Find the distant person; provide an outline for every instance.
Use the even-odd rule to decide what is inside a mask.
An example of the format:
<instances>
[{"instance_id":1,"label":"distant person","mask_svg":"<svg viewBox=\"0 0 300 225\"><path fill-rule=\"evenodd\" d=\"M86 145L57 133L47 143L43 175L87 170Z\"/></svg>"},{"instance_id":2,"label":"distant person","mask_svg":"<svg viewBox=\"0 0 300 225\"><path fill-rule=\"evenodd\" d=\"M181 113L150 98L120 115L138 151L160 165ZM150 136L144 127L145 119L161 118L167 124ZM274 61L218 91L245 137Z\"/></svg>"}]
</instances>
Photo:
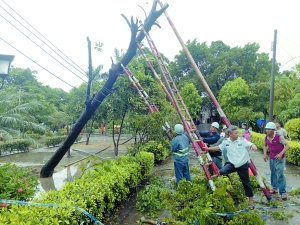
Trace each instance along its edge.
<instances>
[{"instance_id":1,"label":"distant person","mask_svg":"<svg viewBox=\"0 0 300 225\"><path fill-rule=\"evenodd\" d=\"M191 180L188 162L189 148L190 140L188 136L184 132L184 128L182 124L176 124L174 128L176 135L172 140L171 143L171 149L173 157L176 180L176 186L178 186L179 181L183 179L184 177L187 181Z\"/></svg>"},{"instance_id":2,"label":"distant person","mask_svg":"<svg viewBox=\"0 0 300 225\"><path fill-rule=\"evenodd\" d=\"M248 128L247 127L246 125L244 132L243 131L242 136L248 141L250 141L251 135L251 134Z\"/></svg>"},{"instance_id":3,"label":"distant person","mask_svg":"<svg viewBox=\"0 0 300 225\"><path fill-rule=\"evenodd\" d=\"M200 136L203 138L203 142L207 143L208 145L209 146L210 146L216 143L220 138L220 136L218 132L219 127L219 123L215 122L214 121L211 125L209 132L200 132L198 131ZM211 155L212 159L218 168L221 169L222 167L222 152L221 152L217 150L217 151L210 152L210 157ZM213 171L211 166L209 166L209 171L212 175L213 173Z\"/></svg>"},{"instance_id":4,"label":"distant person","mask_svg":"<svg viewBox=\"0 0 300 225\"><path fill-rule=\"evenodd\" d=\"M244 123L242 125L242 135L244 133L246 129L247 129L250 134L250 131L247 127L247 125L248 124Z\"/></svg>"},{"instance_id":5,"label":"distant person","mask_svg":"<svg viewBox=\"0 0 300 225\"><path fill-rule=\"evenodd\" d=\"M220 135L220 137L225 137L225 132L224 132L227 128L227 126L225 124L222 129L222 131Z\"/></svg>"},{"instance_id":6,"label":"distant person","mask_svg":"<svg viewBox=\"0 0 300 225\"><path fill-rule=\"evenodd\" d=\"M226 155L228 159L228 161L225 165L220 171L220 175L227 175L233 172L237 172L241 180L245 190L245 194L249 199L249 203L248 205L250 209L254 209L253 195L253 189L251 185L250 180L248 169L248 164L249 156L248 149L257 150L256 145L246 140L242 137L238 137L238 127L233 125L228 128L229 138L224 139L224 141L218 146L207 148L208 151L221 150L226 151Z\"/></svg>"},{"instance_id":7,"label":"distant person","mask_svg":"<svg viewBox=\"0 0 300 225\"><path fill-rule=\"evenodd\" d=\"M282 200L287 200L286 185L286 179L284 173L285 164L286 160L286 151L290 148L285 138L281 135L276 133L276 126L273 122L269 122L266 126L266 134L264 148L264 160L265 162L270 158L271 181L272 189L271 193L278 193L278 189L281 196ZM270 153L268 157L267 153L268 149Z\"/></svg>"},{"instance_id":8,"label":"distant person","mask_svg":"<svg viewBox=\"0 0 300 225\"><path fill-rule=\"evenodd\" d=\"M275 123L276 127L276 133L282 135L286 140L288 137L287 131L283 128L282 127L282 123L279 121L278 121Z\"/></svg>"}]
</instances>

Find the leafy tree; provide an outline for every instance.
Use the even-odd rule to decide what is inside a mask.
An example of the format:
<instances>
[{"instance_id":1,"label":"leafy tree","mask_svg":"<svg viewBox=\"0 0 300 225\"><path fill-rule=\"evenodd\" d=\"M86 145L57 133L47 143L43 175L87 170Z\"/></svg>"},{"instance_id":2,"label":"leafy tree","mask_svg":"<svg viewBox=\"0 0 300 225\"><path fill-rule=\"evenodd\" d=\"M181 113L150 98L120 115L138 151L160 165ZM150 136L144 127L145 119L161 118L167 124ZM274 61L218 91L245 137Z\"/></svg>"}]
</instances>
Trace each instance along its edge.
<instances>
[{"instance_id":1,"label":"leafy tree","mask_svg":"<svg viewBox=\"0 0 300 225\"><path fill-rule=\"evenodd\" d=\"M21 138L21 134L23 133L23 138L25 138L24 133L29 130L39 133L44 133L45 129L43 126L37 123L35 117L33 116L33 112L38 112L39 106L40 108L40 103L33 101L29 103L19 104L16 101L17 96L16 95L3 90L1 90L0 93L0 133L1 137L5 140L9 140L15 138Z\"/></svg>"},{"instance_id":2,"label":"leafy tree","mask_svg":"<svg viewBox=\"0 0 300 225\"><path fill-rule=\"evenodd\" d=\"M48 120L49 120L49 126L51 127L52 131L56 131L54 130L64 126L72 121L72 117L66 113L59 111L61 112L56 112L51 115Z\"/></svg>"},{"instance_id":3,"label":"leafy tree","mask_svg":"<svg viewBox=\"0 0 300 225\"><path fill-rule=\"evenodd\" d=\"M242 119L250 119L248 118L242 118L240 114L239 116L239 111L243 109L245 111L248 107L247 111L252 108L251 95L252 97L251 91L249 87L243 79L239 77L233 81L230 81L225 84L222 88L219 93L218 99L221 106L223 110L227 116L231 121L234 121Z\"/></svg>"},{"instance_id":4,"label":"leafy tree","mask_svg":"<svg viewBox=\"0 0 300 225\"><path fill-rule=\"evenodd\" d=\"M196 118L198 117L198 113L201 107L202 101L202 99L193 83L185 85L181 90L180 88L180 94L190 114L192 118Z\"/></svg>"},{"instance_id":5,"label":"leafy tree","mask_svg":"<svg viewBox=\"0 0 300 225\"><path fill-rule=\"evenodd\" d=\"M281 121L286 122L291 119L296 118L300 118L300 93L298 93L289 101L288 102L288 106L286 110L282 111L279 115L280 120L283 120Z\"/></svg>"},{"instance_id":6,"label":"leafy tree","mask_svg":"<svg viewBox=\"0 0 300 225\"><path fill-rule=\"evenodd\" d=\"M279 115L281 112L287 108L287 102L291 99L292 99L294 95L294 91L295 83L291 79L284 75L283 76L279 75L278 74L275 78L274 93L274 113L275 115Z\"/></svg>"},{"instance_id":7,"label":"leafy tree","mask_svg":"<svg viewBox=\"0 0 300 225\"><path fill-rule=\"evenodd\" d=\"M258 81L263 81L269 79L269 72L271 68L271 63L266 53L258 53L259 47L258 43L248 43L243 48L237 47L232 48L221 41L212 42L210 46L205 43L198 43L196 39L192 41L187 41L187 47L211 89L216 96L219 91L227 81L231 81L239 77L243 78L248 84ZM172 74L177 80L182 77L188 76L192 78L194 73L190 64L184 52L180 51L179 55L175 55L175 62L170 63ZM204 91L202 85L196 87L200 92ZM276 66L276 71L278 71L280 67Z\"/></svg>"}]
</instances>

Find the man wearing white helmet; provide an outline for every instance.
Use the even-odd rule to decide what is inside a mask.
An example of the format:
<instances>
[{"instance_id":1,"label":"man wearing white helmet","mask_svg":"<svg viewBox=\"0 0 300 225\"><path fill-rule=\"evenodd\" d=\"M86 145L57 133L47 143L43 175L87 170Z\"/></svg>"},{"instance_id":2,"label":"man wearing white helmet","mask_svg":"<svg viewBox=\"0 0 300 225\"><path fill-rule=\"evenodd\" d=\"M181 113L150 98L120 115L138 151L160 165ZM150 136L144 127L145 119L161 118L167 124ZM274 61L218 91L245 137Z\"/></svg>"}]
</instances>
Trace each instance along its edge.
<instances>
[{"instance_id":1,"label":"man wearing white helmet","mask_svg":"<svg viewBox=\"0 0 300 225\"><path fill-rule=\"evenodd\" d=\"M227 160L228 160L224 167L218 173L225 176L233 172L237 172L241 180L245 190L245 194L249 199L249 207L254 210L253 193L253 189L251 185L248 170L248 162L249 156L248 149L257 150L257 146L241 137L238 137L238 127L233 125L228 128L228 132L229 138L225 138L223 142L218 146L208 148L207 150L212 151L221 149L226 152Z\"/></svg>"},{"instance_id":2,"label":"man wearing white helmet","mask_svg":"<svg viewBox=\"0 0 300 225\"><path fill-rule=\"evenodd\" d=\"M210 131L208 132L200 132L198 131L204 142L208 144L209 146L214 144L217 143L220 138L220 136L218 132L219 127L219 123L218 122L214 122L211 124ZM212 158L212 159L219 169L221 169L223 165L222 164L222 153L219 149L218 151L211 151L210 154ZM210 165L209 167L209 171L212 175L213 173L213 171Z\"/></svg>"},{"instance_id":3,"label":"man wearing white helmet","mask_svg":"<svg viewBox=\"0 0 300 225\"><path fill-rule=\"evenodd\" d=\"M171 143L171 149L174 161L174 165L176 180L176 185L178 185L179 181L183 178L184 178L189 181L191 180L189 169L188 160L189 148L190 140L188 136L184 133L184 128L182 124L176 124L174 128L176 135L172 140Z\"/></svg>"},{"instance_id":4,"label":"man wearing white helmet","mask_svg":"<svg viewBox=\"0 0 300 225\"><path fill-rule=\"evenodd\" d=\"M286 160L285 156L286 151L290 148L285 138L281 135L276 133L276 127L275 123L271 122L267 123L267 124L265 128L266 130L266 134L264 148L264 161L266 162L270 156L271 183L271 184L273 188L272 193L278 193L278 189L281 196L282 200L287 200L286 187L286 179L284 175L285 162ZM269 148L270 155L268 157L267 152Z\"/></svg>"}]
</instances>

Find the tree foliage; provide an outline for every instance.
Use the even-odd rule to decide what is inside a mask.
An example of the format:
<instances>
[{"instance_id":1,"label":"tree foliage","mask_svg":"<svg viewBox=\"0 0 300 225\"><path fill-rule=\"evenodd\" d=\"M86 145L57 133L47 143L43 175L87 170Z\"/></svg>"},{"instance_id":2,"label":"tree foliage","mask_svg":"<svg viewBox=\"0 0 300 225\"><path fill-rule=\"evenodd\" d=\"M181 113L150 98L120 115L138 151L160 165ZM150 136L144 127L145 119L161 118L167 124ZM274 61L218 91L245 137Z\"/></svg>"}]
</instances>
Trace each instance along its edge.
<instances>
[{"instance_id":1,"label":"tree foliage","mask_svg":"<svg viewBox=\"0 0 300 225\"><path fill-rule=\"evenodd\" d=\"M238 113L241 111L248 111L252 109L251 95L252 95L249 87L245 81L241 78L240 77L232 81L230 81L225 84L222 88L219 93L218 99L221 106L224 111L225 111L228 118L233 121L241 119L241 115ZM244 115L246 115L245 112Z\"/></svg>"},{"instance_id":2,"label":"tree foliage","mask_svg":"<svg viewBox=\"0 0 300 225\"><path fill-rule=\"evenodd\" d=\"M184 87L180 89L180 94L190 114L192 118L198 118L198 113L201 108L201 105L203 101L196 88L194 84L192 83L185 85Z\"/></svg>"}]
</instances>

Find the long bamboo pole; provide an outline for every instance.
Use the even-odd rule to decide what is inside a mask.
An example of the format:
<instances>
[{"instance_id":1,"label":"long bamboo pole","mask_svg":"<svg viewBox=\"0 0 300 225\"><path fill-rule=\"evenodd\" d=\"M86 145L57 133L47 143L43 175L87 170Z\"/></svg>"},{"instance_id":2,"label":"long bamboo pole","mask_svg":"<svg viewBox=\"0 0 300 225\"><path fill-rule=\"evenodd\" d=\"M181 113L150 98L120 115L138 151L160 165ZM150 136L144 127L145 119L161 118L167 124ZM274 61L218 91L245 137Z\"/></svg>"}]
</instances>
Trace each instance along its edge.
<instances>
[{"instance_id":1,"label":"long bamboo pole","mask_svg":"<svg viewBox=\"0 0 300 225\"><path fill-rule=\"evenodd\" d=\"M81 161L86 159L91 156L96 156L94 155L98 154L103 151L109 148L110 147L112 146L109 146L93 154L91 154L88 156L76 161L66 165L63 167L68 167L77 163Z\"/></svg>"}]
</instances>

